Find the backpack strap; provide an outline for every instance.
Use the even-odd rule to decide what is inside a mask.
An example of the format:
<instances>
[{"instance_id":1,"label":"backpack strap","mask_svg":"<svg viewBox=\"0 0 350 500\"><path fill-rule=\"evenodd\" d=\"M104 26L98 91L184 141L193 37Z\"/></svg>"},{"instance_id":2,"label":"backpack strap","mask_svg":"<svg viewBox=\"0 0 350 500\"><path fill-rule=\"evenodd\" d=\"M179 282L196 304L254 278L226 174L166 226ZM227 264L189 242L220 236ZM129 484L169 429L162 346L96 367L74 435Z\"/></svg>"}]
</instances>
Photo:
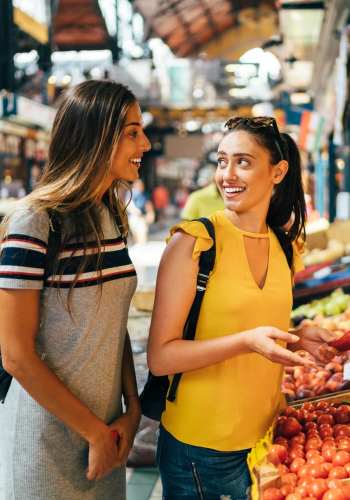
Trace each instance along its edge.
<instances>
[{"instance_id":1,"label":"backpack strap","mask_svg":"<svg viewBox=\"0 0 350 500\"><path fill-rule=\"evenodd\" d=\"M216 252L215 235L214 227L211 221L206 218L196 219L205 226L209 235L213 241L213 245L209 250L201 252L199 263L199 271L197 277L196 294L184 327L183 335L183 339L192 340L195 338L195 333L198 319L202 302L210 274L214 266ZM174 375L168 394L167 400L172 402L175 400L177 388L181 379L182 373L178 373Z\"/></svg>"},{"instance_id":2,"label":"backpack strap","mask_svg":"<svg viewBox=\"0 0 350 500\"><path fill-rule=\"evenodd\" d=\"M52 275L54 270L54 265L56 261L56 258L60 248L61 242L62 228L61 221L57 213L53 210L48 210L49 220L49 225L48 244L45 264L44 279L44 283L48 277Z\"/></svg>"}]
</instances>

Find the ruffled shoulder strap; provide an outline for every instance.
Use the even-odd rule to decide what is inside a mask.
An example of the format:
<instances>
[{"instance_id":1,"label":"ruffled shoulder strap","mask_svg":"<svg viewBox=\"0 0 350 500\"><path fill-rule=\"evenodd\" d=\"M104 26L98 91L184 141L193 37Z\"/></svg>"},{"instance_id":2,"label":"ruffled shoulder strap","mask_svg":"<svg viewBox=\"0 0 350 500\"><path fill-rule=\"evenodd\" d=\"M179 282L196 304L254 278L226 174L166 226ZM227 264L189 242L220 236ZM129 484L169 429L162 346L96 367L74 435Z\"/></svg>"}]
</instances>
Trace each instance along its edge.
<instances>
[{"instance_id":1,"label":"ruffled shoulder strap","mask_svg":"<svg viewBox=\"0 0 350 500\"><path fill-rule=\"evenodd\" d=\"M176 232L181 231L192 236L196 238L195 244L192 257L196 261L199 257L201 252L205 251L212 247L213 243L212 239L209 235L205 227L201 222L197 221L185 221L173 226L170 230L170 234L166 241L169 242L171 238Z\"/></svg>"}]
</instances>

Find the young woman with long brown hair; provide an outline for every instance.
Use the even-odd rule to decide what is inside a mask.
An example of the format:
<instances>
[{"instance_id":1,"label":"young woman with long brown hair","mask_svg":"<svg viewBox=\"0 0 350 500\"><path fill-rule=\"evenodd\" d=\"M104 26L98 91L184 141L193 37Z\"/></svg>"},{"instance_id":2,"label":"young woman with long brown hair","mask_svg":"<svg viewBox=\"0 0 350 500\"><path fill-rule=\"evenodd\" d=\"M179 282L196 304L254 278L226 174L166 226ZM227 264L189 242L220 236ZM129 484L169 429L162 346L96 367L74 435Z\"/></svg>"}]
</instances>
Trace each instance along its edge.
<instances>
[{"instance_id":1,"label":"young woman with long brown hair","mask_svg":"<svg viewBox=\"0 0 350 500\"><path fill-rule=\"evenodd\" d=\"M126 329L128 310L136 284L136 275L125 244L126 223L124 209L117 195L118 185L124 181L131 182L137 179L142 156L151 146L144 133L140 108L133 94L121 84L105 81L87 81L69 90L59 108L54 122L48 162L38 187L29 195L19 202L17 208L2 224L2 242L0 258L0 347L4 367L13 377L5 402L0 408L0 444L1 468L4 475L5 500L95 500L125 500L125 464L139 421L140 413L130 341ZM59 231L59 249L53 257L48 246L49 231ZM122 408L122 395L125 403L124 414Z\"/></svg>"},{"instance_id":2,"label":"young woman with long brown hair","mask_svg":"<svg viewBox=\"0 0 350 500\"><path fill-rule=\"evenodd\" d=\"M157 456L163 485L163 498L167 500L188 499L247 499L250 479L246 461L248 450L264 435L282 404L281 384L283 365L309 364L306 359L291 351L297 348L309 350L315 355L323 356L319 346L334 337L326 330L307 326L292 334L288 332L292 302L293 273L302 265L296 240L304 238L305 206L299 152L292 138L287 134L280 134L274 119L270 117L251 118L237 117L227 121L228 132L220 142L215 180L226 207L209 217L215 229L216 260L203 298L194 341L182 339L183 328L195 295L200 253L212 247L213 241L200 221L186 221L171 229L172 236L162 258L157 279L156 296L151 326L148 353L150 370L156 375L183 373L174 401L167 401L161 422Z\"/></svg>"}]
</instances>

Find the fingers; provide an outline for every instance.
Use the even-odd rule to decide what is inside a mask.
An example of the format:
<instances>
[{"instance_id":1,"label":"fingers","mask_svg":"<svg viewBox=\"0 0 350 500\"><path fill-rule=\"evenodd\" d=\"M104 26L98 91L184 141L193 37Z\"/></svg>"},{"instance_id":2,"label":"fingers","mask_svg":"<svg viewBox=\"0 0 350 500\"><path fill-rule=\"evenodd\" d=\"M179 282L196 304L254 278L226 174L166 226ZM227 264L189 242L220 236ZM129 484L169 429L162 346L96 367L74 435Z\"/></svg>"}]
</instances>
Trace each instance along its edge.
<instances>
[{"instance_id":1,"label":"fingers","mask_svg":"<svg viewBox=\"0 0 350 500\"><path fill-rule=\"evenodd\" d=\"M286 366L314 366L315 363L309 359L301 356L286 349L276 344L274 351L270 359L274 362L282 364Z\"/></svg>"},{"instance_id":2,"label":"fingers","mask_svg":"<svg viewBox=\"0 0 350 500\"><path fill-rule=\"evenodd\" d=\"M282 340L288 343L295 343L299 341L300 340L299 336L296 335L292 333L286 332L283 331L276 328L271 328L269 334L270 338Z\"/></svg>"}]
</instances>

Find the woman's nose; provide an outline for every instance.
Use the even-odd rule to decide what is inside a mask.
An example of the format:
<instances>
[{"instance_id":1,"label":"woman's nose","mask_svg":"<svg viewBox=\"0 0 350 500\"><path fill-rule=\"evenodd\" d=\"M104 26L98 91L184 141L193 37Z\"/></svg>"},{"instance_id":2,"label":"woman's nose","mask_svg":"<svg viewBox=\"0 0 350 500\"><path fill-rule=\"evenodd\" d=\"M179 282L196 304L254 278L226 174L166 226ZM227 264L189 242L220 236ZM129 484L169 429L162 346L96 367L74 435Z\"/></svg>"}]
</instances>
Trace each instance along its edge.
<instances>
[{"instance_id":1,"label":"woman's nose","mask_svg":"<svg viewBox=\"0 0 350 500\"><path fill-rule=\"evenodd\" d=\"M150 142L147 136L143 133L144 138L143 145L142 147L144 151L149 151L151 148L152 147Z\"/></svg>"}]
</instances>

